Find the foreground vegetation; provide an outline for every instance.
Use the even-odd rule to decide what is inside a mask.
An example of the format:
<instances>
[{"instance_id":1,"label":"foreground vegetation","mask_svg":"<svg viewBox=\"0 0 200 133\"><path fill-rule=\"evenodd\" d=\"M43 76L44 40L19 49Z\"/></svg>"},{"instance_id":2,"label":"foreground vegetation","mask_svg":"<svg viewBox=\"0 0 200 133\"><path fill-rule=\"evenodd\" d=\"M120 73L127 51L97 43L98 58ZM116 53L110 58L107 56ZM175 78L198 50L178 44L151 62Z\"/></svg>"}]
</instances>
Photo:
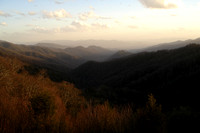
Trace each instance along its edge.
<instances>
[{"instance_id":1,"label":"foreground vegetation","mask_svg":"<svg viewBox=\"0 0 200 133\"><path fill-rule=\"evenodd\" d=\"M156 103L156 100L152 94L149 95L145 106L135 108L134 106L126 105L120 106L110 105L108 101L101 104L93 101L88 101L81 95L81 91L77 89L74 85L67 82L57 83L51 81L47 76L45 70L41 71L36 75L30 75L26 70L24 66L28 65L21 62L15 59L0 57L0 124L0 133L6 133L27 132L31 133L48 132L48 133L55 132L66 133L64 132L77 133L117 133L130 132L141 133L152 132L157 133L189 131L196 130L199 125L198 121L200 117L199 113L193 112L190 108L182 107L173 110L169 112L162 112L162 106Z\"/></svg>"}]
</instances>

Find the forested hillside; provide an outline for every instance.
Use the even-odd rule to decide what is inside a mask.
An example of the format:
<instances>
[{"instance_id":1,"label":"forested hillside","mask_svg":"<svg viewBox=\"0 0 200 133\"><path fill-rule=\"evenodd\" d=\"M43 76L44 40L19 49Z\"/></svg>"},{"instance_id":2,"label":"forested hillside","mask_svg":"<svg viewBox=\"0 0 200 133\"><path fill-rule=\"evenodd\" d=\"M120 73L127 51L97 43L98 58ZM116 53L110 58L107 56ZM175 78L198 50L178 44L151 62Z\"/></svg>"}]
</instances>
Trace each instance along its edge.
<instances>
[{"instance_id":1,"label":"forested hillside","mask_svg":"<svg viewBox=\"0 0 200 133\"><path fill-rule=\"evenodd\" d=\"M74 85L68 82L55 83L50 80L46 74L46 70L42 70L36 75L30 75L24 68L27 64L20 62L19 60L6 57L0 57L0 126L0 133L19 133L23 132L28 133L53 133L57 132L64 133L71 132L69 133L96 132L128 132L132 130L131 116L132 116L131 108L125 106L121 109L109 106L109 102L99 105L93 105L85 100L85 98L81 95L81 91L74 87Z\"/></svg>"},{"instance_id":2,"label":"forested hillside","mask_svg":"<svg viewBox=\"0 0 200 133\"><path fill-rule=\"evenodd\" d=\"M85 90L87 95L95 96L101 98L108 99L114 103L144 103L143 98L149 93L153 93L165 106L165 107L186 106L194 107L199 109L197 105L199 100L198 95L199 88L200 70L200 45L192 44L185 47L179 49L173 50L166 50L154 52L145 52L131 55L127 57L101 63L97 62L88 62L84 64L73 70L70 74L71 81L79 88Z\"/></svg>"},{"instance_id":3,"label":"forested hillside","mask_svg":"<svg viewBox=\"0 0 200 133\"><path fill-rule=\"evenodd\" d=\"M31 133L53 133L57 132L62 133L127 133L131 132L140 133L152 132L157 133L197 132L199 132L199 124L200 116L198 104L198 86L200 58L200 46L193 44L176 50L152 52L153 53L143 53L131 55L126 57L101 63L95 62L89 62L75 69L63 77L75 83L75 85L67 81L58 82L54 82L49 78L48 69L45 67L38 68L33 64L25 60L20 60L21 55L18 56L18 50L8 50L1 47L0 56L0 133L14 133L18 132Z\"/></svg>"},{"instance_id":4,"label":"forested hillside","mask_svg":"<svg viewBox=\"0 0 200 133\"><path fill-rule=\"evenodd\" d=\"M46 70L42 70L36 75L30 75L24 68L24 66L28 65L16 59L5 57L0 57L0 112L0 132L3 133L47 133L91 133L132 133L130 132L141 133L151 132L158 133L164 133L168 132L171 133L179 131L198 131L198 124L195 122L198 121L200 115L196 112L193 112L188 108L183 107L167 113L162 111L161 105L157 103L153 95L150 93L146 99L146 105L136 109L134 106L126 104L119 106L109 104L109 101L102 103L97 102L93 99L87 100L82 96L82 92L76 88L71 83L67 82L56 83L51 81L46 74ZM182 127L183 123L187 126Z\"/></svg>"},{"instance_id":5,"label":"forested hillside","mask_svg":"<svg viewBox=\"0 0 200 133\"><path fill-rule=\"evenodd\" d=\"M30 61L30 63L37 63L37 65L41 64L45 64L49 66L54 66L56 65L61 67L72 68L76 67L85 61L80 57L71 55L67 53L61 49L56 49L43 47L30 45L18 45L3 41L1 41L0 44L1 51L4 51L4 54L9 55L14 55L12 56L20 57L21 60Z\"/></svg>"},{"instance_id":6,"label":"forested hillside","mask_svg":"<svg viewBox=\"0 0 200 133\"><path fill-rule=\"evenodd\" d=\"M73 56L65 52L64 50L60 49L56 49L43 47L28 45L18 45L11 43L3 41L1 41L0 44L0 55L2 56L13 57L18 59L24 62L31 64L31 67L27 67L28 70L35 70L34 74L35 73L40 69L44 68L47 69L48 74L53 81L60 81L65 80L65 76L67 72L72 69L85 62L85 59L82 58L77 56Z\"/></svg>"}]
</instances>

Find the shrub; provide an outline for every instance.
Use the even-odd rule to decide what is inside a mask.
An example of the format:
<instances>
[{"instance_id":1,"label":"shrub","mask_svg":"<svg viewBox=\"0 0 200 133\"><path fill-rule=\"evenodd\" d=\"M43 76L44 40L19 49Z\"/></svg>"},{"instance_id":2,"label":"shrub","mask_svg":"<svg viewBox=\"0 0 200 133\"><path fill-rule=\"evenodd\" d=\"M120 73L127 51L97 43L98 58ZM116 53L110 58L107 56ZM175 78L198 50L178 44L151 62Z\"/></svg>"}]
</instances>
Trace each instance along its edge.
<instances>
[{"instance_id":1,"label":"shrub","mask_svg":"<svg viewBox=\"0 0 200 133\"><path fill-rule=\"evenodd\" d=\"M118 108L108 106L110 105L106 102L102 105L98 105L94 107L90 105L88 108L84 109L78 113L76 119L75 123L76 123L75 127L80 127L76 129L75 132L90 133L118 133L128 132L130 131L131 133L131 129L129 123L131 122L132 116L132 112L130 108L128 107L121 110L116 109Z\"/></svg>"},{"instance_id":2,"label":"shrub","mask_svg":"<svg viewBox=\"0 0 200 133\"><path fill-rule=\"evenodd\" d=\"M165 116L161 111L161 105L158 105L156 102L156 100L152 94L148 95L148 101L145 108L143 108L137 109L137 112L135 114L135 129L136 133L145 133L149 132L156 133L161 133L165 131Z\"/></svg>"},{"instance_id":3,"label":"shrub","mask_svg":"<svg viewBox=\"0 0 200 133\"><path fill-rule=\"evenodd\" d=\"M33 111L35 116L41 116L41 115L46 117L50 115L50 116L53 115L53 114L55 110L55 104L53 98L46 92L42 92L44 93L40 93L40 94L35 96L30 99L31 105L31 107Z\"/></svg>"}]
</instances>

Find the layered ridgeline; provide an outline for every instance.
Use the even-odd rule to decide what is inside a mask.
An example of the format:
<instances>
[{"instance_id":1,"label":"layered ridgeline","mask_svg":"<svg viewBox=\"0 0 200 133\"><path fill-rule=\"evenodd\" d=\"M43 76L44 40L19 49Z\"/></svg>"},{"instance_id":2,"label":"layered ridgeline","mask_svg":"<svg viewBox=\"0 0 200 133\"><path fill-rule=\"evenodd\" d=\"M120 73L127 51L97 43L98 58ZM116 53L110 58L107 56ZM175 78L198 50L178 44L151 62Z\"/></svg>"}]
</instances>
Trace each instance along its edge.
<instances>
[{"instance_id":1,"label":"layered ridgeline","mask_svg":"<svg viewBox=\"0 0 200 133\"><path fill-rule=\"evenodd\" d=\"M65 75L72 69L90 60L97 61L103 61L112 58L126 56L126 54L122 54L113 50L106 49L98 46L92 46L84 47L80 46L74 47L68 47L64 45L62 45L51 43L39 43L35 45L23 45L15 44L8 42L4 41L0 41L0 55L3 56L11 56L19 59L25 62L32 64L33 65L27 69L29 69L33 70L34 69L37 73L38 69L44 68L48 70L49 76L50 76L52 80L57 81L66 80Z\"/></svg>"},{"instance_id":2,"label":"layered ridgeline","mask_svg":"<svg viewBox=\"0 0 200 133\"><path fill-rule=\"evenodd\" d=\"M189 44L200 44L200 38L195 38L197 39L193 39L183 40L185 41L180 40L172 42L164 43L159 44L145 48L141 49L136 49L128 50L135 53L136 53L144 51L152 52L153 51L164 50L168 50L180 48L185 46Z\"/></svg>"},{"instance_id":3,"label":"layered ridgeline","mask_svg":"<svg viewBox=\"0 0 200 133\"><path fill-rule=\"evenodd\" d=\"M145 96L149 93L153 93L166 107L183 106L197 107L199 97L198 93L200 85L199 86L200 72L200 45L192 44L179 49L171 50L165 50L154 52L145 52L137 54L133 54L126 57L105 62L97 62L91 61L86 63L71 71L70 76L72 82L78 87L85 90L86 94L92 96L100 98L108 99L114 103L142 103Z\"/></svg>"},{"instance_id":4,"label":"layered ridgeline","mask_svg":"<svg viewBox=\"0 0 200 133\"><path fill-rule=\"evenodd\" d=\"M145 51L153 51L166 49L167 50L174 49L178 48L183 47L189 44L200 44L200 38L195 38L197 39L190 39L183 41L179 40L179 41L172 42L159 44L145 49Z\"/></svg>"},{"instance_id":5,"label":"layered ridgeline","mask_svg":"<svg viewBox=\"0 0 200 133\"><path fill-rule=\"evenodd\" d=\"M62 45L52 44L47 44L27 45L18 45L4 41L0 41L0 55L3 56L11 56L17 58L21 60L29 63L34 65L27 69L35 69L36 72L37 70L38 69L43 68L48 69L48 72L52 80L57 81L65 80L65 76L68 71L84 63L89 60L98 60L98 61L107 59L108 57L114 53L114 51L113 51L99 47L94 46L90 46L86 48L81 46L72 48L61 48Z\"/></svg>"},{"instance_id":6,"label":"layered ridgeline","mask_svg":"<svg viewBox=\"0 0 200 133\"><path fill-rule=\"evenodd\" d=\"M114 50L110 50L97 46L90 46L86 47L86 48L82 46L77 46L79 47L70 48L66 48L65 50L66 52L71 54L74 55L81 57L87 60L100 61L104 61L113 54L116 52Z\"/></svg>"},{"instance_id":7,"label":"layered ridgeline","mask_svg":"<svg viewBox=\"0 0 200 133\"><path fill-rule=\"evenodd\" d=\"M111 50L97 46L93 45L96 43L89 45L91 46L85 46L87 47L82 46L84 44L80 44L83 42L80 42L77 44L76 43L71 45L72 46L67 46L67 43L66 45L62 45L51 43L39 43L35 45L38 46L50 48L54 48L63 49L64 51L65 52L71 55L76 56L83 58L88 61L89 60L99 61L103 61L107 59L110 56L115 53L115 50ZM72 47L74 44L75 46L76 47ZM81 45L81 46L76 46L77 45Z\"/></svg>"}]
</instances>

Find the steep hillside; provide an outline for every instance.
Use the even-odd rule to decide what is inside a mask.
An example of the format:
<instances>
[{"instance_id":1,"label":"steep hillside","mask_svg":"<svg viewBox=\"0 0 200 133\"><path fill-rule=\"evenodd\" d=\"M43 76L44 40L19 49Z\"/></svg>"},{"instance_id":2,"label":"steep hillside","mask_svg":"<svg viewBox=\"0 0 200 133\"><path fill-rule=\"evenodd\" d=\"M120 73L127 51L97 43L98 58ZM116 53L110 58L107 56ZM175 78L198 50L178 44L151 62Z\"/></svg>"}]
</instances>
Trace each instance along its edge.
<instances>
[{"instance_id":1,"label":"steep hillside","mask_svg":"<svg viewBox=\"0 0 200 133\"><path fill-rule=\"evenodd\" d=\"M71 80L80 88L85 89L86 93L88 94L96 95L96 97L103 97L117 103L128 103L126 102L135 103L140 103L145 95L149 93L155 94L159 99L163 103L167 106L173 106L177 105L190 106L194 107L198 102L198 97L200 73L200 46L193 44L179 49L173 50L168 50L153 52L148 53L148 52L141 53L115 60L105 62L101 63L95 62L88 62L80 66L71 72Z\"/></svg>"},{"instance_id":2,"label":"steep hillside","mask_svg":"<svg viewBox=\"0 0 200 133\"><path fill-rule=\"evenodd\" d=\"M37 46L27 45L18 45L7 42L0 42L0 47L3 47L5 51L6 50L7 50L11 52L10 54L14 54L14 53L19 55L32 58L36 60L41 60L44 62L54 63L57 64L61 64L64 66L68 66L69 68L73 68L81 64L84 60L79 57L75 56L73 56L67 53L62 50L56 49L51 49ZM9 54L9 52L7 53Z\"/></svg>"},{"instance_id":3,"label":"steep hillside","mask_svg":"<svg viewBox=\"0 0 200 133\"><path fill-rule=\"evenodd\" d=\"M59 74L60 76L56 76L52 77L53 79L58 80L62 80L62 76L64 79L64 75L71 69L76 67L81 64L85 62L85 60L79 57L71 55L62 50L56 49L51 49L43 47L36 46L18 45L3 41L1 41L0 44L0 55L3 56L8 56L12 57L17 58L25 62L27 62L38 67L44 68L49 70L49 74Z\"/></svg>"},{"instance_id":4,"label":"steep hillside","mask_svg":"<svg viewBox=\"0 0 200 133\"><path fill-rule=\"evenodd\" d=\"M26 133L47 132L52 132L50 133L59 132L69 132L73 130L66 126L70 123L69 119L69 115L72 115L72 111L74 114L79 111L81 106L86 105L86 100L81 96L81 92L71 84L67 82L57 83L53 82L47 78L45 70L40 71L37 75L30 75L24 67L30 65L22 62L17 59L6 57L0 57L0 126L0 133L13 133L22 132Z\"/></svg>"}]
</instances>

